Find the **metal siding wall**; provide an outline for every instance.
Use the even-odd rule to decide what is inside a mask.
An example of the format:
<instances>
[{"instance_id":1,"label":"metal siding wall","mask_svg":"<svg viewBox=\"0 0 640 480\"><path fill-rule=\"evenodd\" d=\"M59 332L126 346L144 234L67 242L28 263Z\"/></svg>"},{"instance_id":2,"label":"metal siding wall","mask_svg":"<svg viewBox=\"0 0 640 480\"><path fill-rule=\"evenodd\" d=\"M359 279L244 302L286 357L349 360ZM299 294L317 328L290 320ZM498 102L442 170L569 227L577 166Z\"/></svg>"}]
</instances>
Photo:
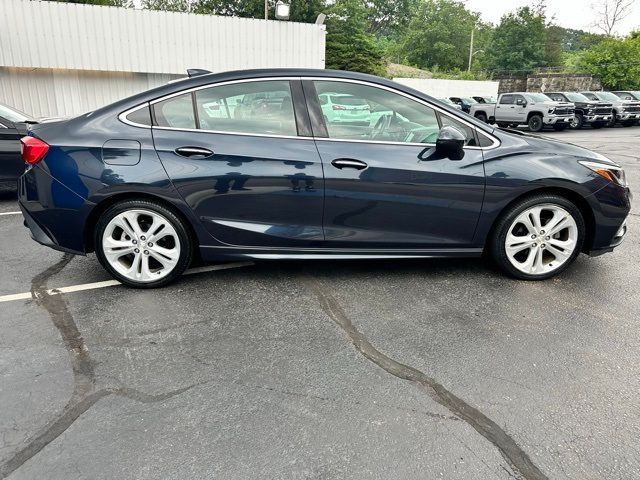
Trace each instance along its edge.
<instances>
[{"instance_id":1,"label":"metal siding wall","mask_svg":"<svg viewBox=\"0 0 640 480\"><path fill-rule=\"evenodd\" d=\"M0 101L6 103L37 117L57 116L68 117L79 115L128 96L165 84L169 81L181 77L181 75L151 74L113 72L93 72L77 70L29 69L0 67Z\"/></svg>"},{"instance_id":2,"label":"metal siding wall","mask_svg":"<svg viewBox=\"0 0 640 480\"><path fill-rule=\"evenodd\" d=\"M263 67L295 67L324 68L325 27L312 24L143 10L90 5L22 0L0 0L0 66L14 67L161 73L181 74L189 67L199 67L217 71ZM29 31L28 41L23 35Z\"/></svg>"}]
</instances>

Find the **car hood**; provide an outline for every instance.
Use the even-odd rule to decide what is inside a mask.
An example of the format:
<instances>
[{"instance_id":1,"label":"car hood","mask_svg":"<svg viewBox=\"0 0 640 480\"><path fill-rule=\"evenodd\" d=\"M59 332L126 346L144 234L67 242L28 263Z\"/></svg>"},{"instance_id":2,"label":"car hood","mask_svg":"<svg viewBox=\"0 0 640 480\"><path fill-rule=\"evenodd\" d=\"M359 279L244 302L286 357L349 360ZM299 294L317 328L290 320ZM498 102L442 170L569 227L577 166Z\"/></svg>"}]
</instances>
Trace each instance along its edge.
<instances>
[{"instance_id":1,"label":"car hood","mask_svg":"<svg viewBox=\"0 0 640 480\"><path fill-rule=\"evenodd\" d=\"M507 134L517 136L522 139L532 147L537 152L544 152L556 155L570 156L585 159L597 161L615 166L620 166L606 157L598 153L577 145L547 138L518 131L508 130Z\"/></svg>"}]
</instances>

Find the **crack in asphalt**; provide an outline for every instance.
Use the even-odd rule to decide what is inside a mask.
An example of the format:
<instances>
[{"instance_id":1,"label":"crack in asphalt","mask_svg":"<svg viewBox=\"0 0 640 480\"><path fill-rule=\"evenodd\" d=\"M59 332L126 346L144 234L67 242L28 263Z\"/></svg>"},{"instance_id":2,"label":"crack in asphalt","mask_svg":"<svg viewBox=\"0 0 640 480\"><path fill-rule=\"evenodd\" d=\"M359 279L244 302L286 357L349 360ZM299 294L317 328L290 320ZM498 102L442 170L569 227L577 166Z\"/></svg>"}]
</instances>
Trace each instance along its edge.
<instances>
[{"instance_id":1,"label":"crack in asphalt","mask_svg":"<svg viewBox=\"0 0 640 480\"><path fill-rule=\"evenodd\" d=\"M63 433L84 413L104 397L111 395L119 396L143 403L151 403L160 402L185 392L199 384L192 385L164 393L153 395L128 387L113 387L95 390L95 363L91 358L86 344L73 318L64 295L47 293L47 283L50 278L58 273L73 259L73 255L65 253L61 260L34 277L32 281L31 294L36 303L46 310L52 322L58 331L68 352L73 374L73 390L68 401L60 414L49 422L39 433L30 438L26 446L19 450L0 466L0 479L6 478Z\"/></svg>"},{"instance_id":2,"label":"crack in asphalt","mask_svg":"<svg viewBox=\"0 0 640 480\"><path fill-rule=\"evenodd\" d=\"M447 408L451 413L465 422L495 446L512 468L526 480L548 480L547 476L534 464L530 458L500 426L477 409L455 395L434 379L421 371L393 359L376 349L369 341L354 325L339 303L323 285L320 281L312 277L306 276L303 281L316 297L322 309L347 335L357 351L370 361L389 373L401 379L413 382L423 388L435 402Z\"/></svg>"}]
</instances>

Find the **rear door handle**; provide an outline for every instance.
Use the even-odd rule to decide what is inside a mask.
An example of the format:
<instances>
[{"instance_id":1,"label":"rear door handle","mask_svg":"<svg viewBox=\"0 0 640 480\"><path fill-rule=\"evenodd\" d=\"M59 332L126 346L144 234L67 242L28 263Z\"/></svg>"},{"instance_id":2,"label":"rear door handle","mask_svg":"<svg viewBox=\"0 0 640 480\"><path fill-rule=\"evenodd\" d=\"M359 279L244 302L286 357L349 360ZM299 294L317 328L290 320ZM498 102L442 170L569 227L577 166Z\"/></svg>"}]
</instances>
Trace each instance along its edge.
<instances>
[{"instance_id":1,"label":"rear door handle","mask_svg":"<svg viewBox=\"0 0 640 480\"><path fill-rule=\"evenodd\" d=\"M188 157L207 158L213 156L214 152L210 150L205 148L195 147L190 147L186 146L184 147L180 147L175 150L175 153L179 155L184 157Z\"/></svg>"},{"instance_id":2,"label":"rear door handle","mask_svg":"<svg viewBox=\"0 0 640 480\"><path fill-rule=\"evenodd\" d=\"M333 166L339 169L347 168L351 168L355 169L360 170L364 169L368 167L367 163L359 160L349 159L334 159L331 163Z\"/></svg>"}]
</instances>

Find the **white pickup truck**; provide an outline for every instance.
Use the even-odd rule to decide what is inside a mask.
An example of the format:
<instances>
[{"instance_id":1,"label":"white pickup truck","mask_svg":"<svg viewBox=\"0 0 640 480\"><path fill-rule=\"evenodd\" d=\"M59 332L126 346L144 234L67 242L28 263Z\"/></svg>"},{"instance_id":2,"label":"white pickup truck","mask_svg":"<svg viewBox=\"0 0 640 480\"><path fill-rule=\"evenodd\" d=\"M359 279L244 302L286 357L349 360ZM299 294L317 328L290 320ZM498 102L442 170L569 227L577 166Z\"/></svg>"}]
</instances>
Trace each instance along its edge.
<instances>
[{"instance_id":1,"label":"white pickup truck","mask_svg":"<svg viewBox=\"0 0 640 480\"><path fill-rule=\"evenodd\" d=\"M526 124L531 131L538 132L547 124L557 130L563 130L569 126L575 114L575 107L573 103L567 102L555 102L542 93L519 92L500 94L497 103L473 104L469 113L480 120L490 123L496 123L501 127L514 126Z\"/></svg>"}]
</instances>

